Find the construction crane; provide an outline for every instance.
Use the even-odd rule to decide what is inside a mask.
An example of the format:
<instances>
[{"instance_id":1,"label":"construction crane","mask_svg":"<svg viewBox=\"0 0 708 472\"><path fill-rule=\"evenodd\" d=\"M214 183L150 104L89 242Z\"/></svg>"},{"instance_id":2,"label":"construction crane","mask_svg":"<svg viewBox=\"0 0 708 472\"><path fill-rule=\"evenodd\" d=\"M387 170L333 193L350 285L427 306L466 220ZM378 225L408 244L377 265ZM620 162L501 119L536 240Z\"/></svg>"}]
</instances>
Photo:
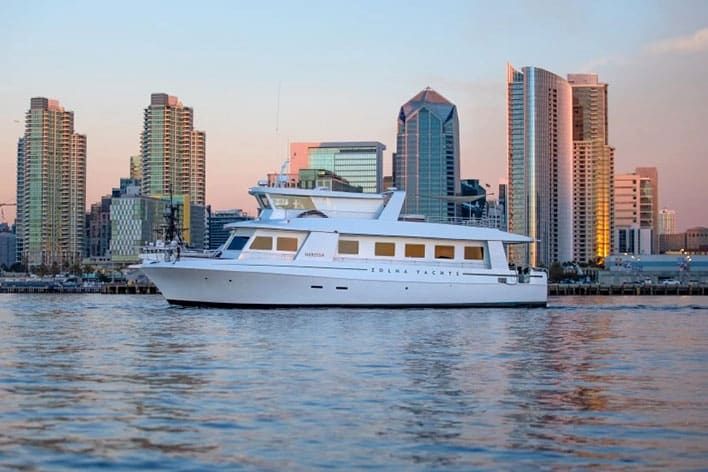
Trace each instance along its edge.
<instances>
[{"instance_id":1,"label":"construction crane","mask_svg":"<svg viewBox=\"0 0 708 472\"><path fill-rule=\"evenodd\" d=\"M8 206L16 206L16 203L0 203L0 222L6 221L5 220L4 210L3 207Z\"/></svg>"}]
</instances>

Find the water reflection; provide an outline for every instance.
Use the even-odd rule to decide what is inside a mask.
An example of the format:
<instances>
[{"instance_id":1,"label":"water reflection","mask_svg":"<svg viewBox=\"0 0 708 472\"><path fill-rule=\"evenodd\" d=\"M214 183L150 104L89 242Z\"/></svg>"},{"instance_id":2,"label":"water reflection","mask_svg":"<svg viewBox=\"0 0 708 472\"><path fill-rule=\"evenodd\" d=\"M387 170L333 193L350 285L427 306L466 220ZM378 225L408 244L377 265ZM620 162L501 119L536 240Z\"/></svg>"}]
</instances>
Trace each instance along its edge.
<instances>
[{"instance_id":1,"label":"water reflection","mask_svg":"<svg viewBox=\"0 0 708 472\"><path fill-rule=\"evenodd\" d=\"M704 394L708 387L708 311L699 299L680 299L659 309L647 301L633 310L630 305L574 304L546 310L432 310L386 311L366 310L258 311L174 309L157 297L0 297L0 465L12 468L43 469L114 468L222 469L409 468L491 469L536 466L552 468L596 467L604 470L634 465L643 468L700 468L708 462L708 403Z\"/></svg>"}]
</instances>

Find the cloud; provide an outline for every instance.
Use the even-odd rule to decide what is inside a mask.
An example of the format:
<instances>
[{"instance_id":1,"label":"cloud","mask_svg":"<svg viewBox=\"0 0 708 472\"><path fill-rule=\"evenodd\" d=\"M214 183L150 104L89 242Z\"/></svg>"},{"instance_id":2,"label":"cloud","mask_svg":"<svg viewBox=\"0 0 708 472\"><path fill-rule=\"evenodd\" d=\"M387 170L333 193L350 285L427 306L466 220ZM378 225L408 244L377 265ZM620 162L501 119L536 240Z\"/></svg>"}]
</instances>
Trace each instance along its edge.
<instances>
[{"instance_id":1,"label":"cloud","mask_svg":"<svg viewBox=\"0 0 708 472\"><path fill-rule=\"evenodd\" d=\"M653 54L676 53L684 54L708 51L708 27L701 29L690 35L664 39L648 45L648 51Z\"/></svg>"},{"instance_id":2,"label":"cloud","mask_svg":"<svg viewBox=\"0 0 708 472\"><path fill-rule=\"evenodd\" d=\"M590 73L609 66L620 66L628 64L631 61L627 57L619 55L609 55L603 56L588 61L577 68L578 72Z\"/></svg>"}]
</instances>

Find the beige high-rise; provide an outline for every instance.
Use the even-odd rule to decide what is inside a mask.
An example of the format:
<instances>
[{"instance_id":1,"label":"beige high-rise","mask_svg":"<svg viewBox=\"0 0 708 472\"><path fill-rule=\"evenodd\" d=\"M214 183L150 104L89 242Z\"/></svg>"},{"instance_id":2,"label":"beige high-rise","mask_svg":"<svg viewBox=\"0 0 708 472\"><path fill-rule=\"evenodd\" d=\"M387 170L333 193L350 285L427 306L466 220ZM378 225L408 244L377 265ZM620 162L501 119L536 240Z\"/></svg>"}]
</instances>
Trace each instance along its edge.
<instances>
[{"instance_id":1,"label":"beige high-rise","mask_svg":"<svg viewBox=\"0 0 708 472\"><path fill-rule=\"evenodd\" d=\"M176 97L161 93L151 94L151 103L144 111L144 127L141 136L142 191L145 196L165 196L169 194L187 196L190 202L199 205L205 205L205 159L206 137L203 131L193 130L193 109L185 106Z\"/></svg>"},{"instance_id":2,"label":"beige high-rise","mask_svg":"<svg viewBox=\"0 0 708 472\"><path fill-rule=\"evenodd\" d=\"M608 113L607 84L599 82L597 74L568 74L568 81L572 88L573 104L573 258L579 262L601 261L610 254L612 246L614 201L613 194L614 164L614 149L608 145Z\"/></svg>"},{"instance_id":3,"label":"beige high-rise","mask_svg":"<svg viewBox=\"0 0 708 472\"><path fill-rule=\"evenodd\" d=\"M65 111L58 101L41 97L31 98L31 106L26 115L26 123L22 153L18 158L18 172L22 172L22 188L18 187L17 192L20 221L18 237L22 240L22 262L29 266L44 264L49 267L56 265L61 269L67 269L71 265L80 263L83 255L84 240L86 174L86 136L74 133L74 115L72 111Z\"/></svg>"},{"instance_id":4,"label":"beige high-rise","mask_svg":"<svg viewBox=\"0 0 708 472\"><path fill-rule=\"evenodd\" d=\"M615 201L614 224L613 253L646 254L658 253L658 245L654 246L656 239L655 234L657 229L658 199L658 174L656 168L638 168L632 173L614 175L614 197Z\"/></svg>"}]
</instances>

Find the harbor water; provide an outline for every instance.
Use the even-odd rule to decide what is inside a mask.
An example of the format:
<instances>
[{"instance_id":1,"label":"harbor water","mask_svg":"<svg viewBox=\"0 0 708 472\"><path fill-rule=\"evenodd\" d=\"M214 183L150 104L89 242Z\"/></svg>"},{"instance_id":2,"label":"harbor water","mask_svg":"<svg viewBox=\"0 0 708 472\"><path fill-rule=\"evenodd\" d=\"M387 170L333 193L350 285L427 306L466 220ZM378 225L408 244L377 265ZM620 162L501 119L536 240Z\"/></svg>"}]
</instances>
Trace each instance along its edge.
<instances>
[{"instance_id":1,"label":"harbor water","mask_svg":"<svg viewBox=\"0 0 708 472\"><path fill-rule=\"evenodd\" d=\"M660 469L705 469L708 465L708 297L558 297L546 309L290 310L228 310L169 307L159 295L4 295L0 296L0 469L50 470L135 469L199 470L428 469L470 470L535 468Z\"/></svg>"}]
</instances>

